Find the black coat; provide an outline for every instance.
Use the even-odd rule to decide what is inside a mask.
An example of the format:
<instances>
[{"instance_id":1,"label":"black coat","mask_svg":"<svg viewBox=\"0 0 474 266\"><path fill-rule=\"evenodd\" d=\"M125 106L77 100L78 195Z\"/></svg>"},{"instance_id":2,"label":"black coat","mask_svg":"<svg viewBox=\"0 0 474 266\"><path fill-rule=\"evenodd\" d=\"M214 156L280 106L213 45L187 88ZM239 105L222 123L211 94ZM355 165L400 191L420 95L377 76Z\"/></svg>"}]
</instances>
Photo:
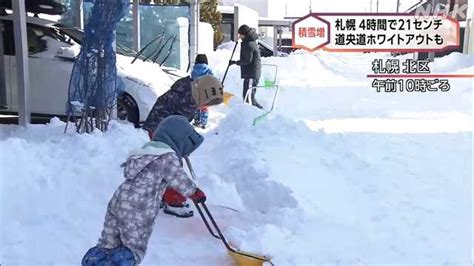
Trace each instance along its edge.
<instances>
[{"instance_id":1,"label":"black coat","mask_svg":"<svg viewBox=\"0 0 474 266\"><path fill-rule=\"evenodd\" d=\"M259 47L257 43L258 35L255 29L252 28L247 35L243 38L241 46L240 55L240 60L235 63L241 67L241 78L252 78L256 79L260 77L261 73L261 59Z\"/></svg>"},{"instance_id":2,"label":"black coat","mask_svg":"<svg viewBox=\"0 0 474 266\"><path fill-rule=\"evenodd\" d=\"M192 96L192 79L188 76L178 80L172 85L170 89L158 98L147 117L142 128L150 132L154 132L162 120L171 115L181 115L186 117L190 121L191 121L197 108L197 104Z\"/></svg>"}]
</instances>

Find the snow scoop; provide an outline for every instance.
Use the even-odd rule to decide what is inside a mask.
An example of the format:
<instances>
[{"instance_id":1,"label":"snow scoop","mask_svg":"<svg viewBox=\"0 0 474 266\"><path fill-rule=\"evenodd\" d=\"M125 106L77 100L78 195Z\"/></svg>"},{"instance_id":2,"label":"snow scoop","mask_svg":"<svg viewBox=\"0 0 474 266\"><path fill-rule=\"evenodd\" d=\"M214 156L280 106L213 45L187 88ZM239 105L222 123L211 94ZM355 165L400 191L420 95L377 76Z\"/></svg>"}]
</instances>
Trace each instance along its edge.
<instances>
[{"instance_id":1,"label":"snow scoop","mask_svg":"<svg viewBox=\"0 0 474 266\"><path fill-rule=\"evenodd\" d=\"M223 101L225 106L226 105L227 106L228 105L231 98L235 96L234 94L228 92L224 92L224 97Z\"/></svg>"},{"instance_id":2,"label":"snow scoop","mask_svg":"<svg viewBox=\"0 0 474 266\"><path fill-rule=\"evenodd\" d=\"M251 94L251 92L258 89L259 88L271 89L275 88L275 93L274 93L272 102L270 110L266 111L262 114L253 119L253 126L256 126L256 124L263 120L267 118L272 111L274 110L276 101L280 88L278 84L277 85L277 80L278 66L273 64L262 64L262 69L266 70L270 68L274 69L273 76L274 77L269 77L268 74L264 75L264 85L262 86L258 86L260 85L250 87L244 97L244 102L249 102L249 98ZM265 71L263 72L267 72L269 71Z\"/></svg>"},{"instance_id":3,"label":"snow scoop","mask_svg":"<svg viewBox=\"0 0 474 266\"><path fill-rule=\"evenodd\" d=\"M271 261L269 257L264 256L248 252L241 251L236 248L232 247L223 235L221 231L206 205L205 203L198 203L194 201L195 206L199 213L205 225L212 236L216 238L221 240L227 249L230 256L231 256L238 266L262 266L265 261L271 265L275 265ZM210 221L216 232L212 231L209 221Z\"/></svg>"},{"instance_id":4,"label":"snow scoop","mask_svg":"<svg viewBox=\"0 0 474 266\"><path fill-rule=\"evenodd\" d=\"M200 203L193 201L195 206L199 213L206 227L212 236L216 238L221 240L228 251L229 255L231 256L238 266L262 266L265 261L271 265L275 265L271 262L271 258L264 256L252 253L241 251L236 248L232 247L226 239L223 234L210 212L207 206L204 202ZM195 174L188 157L184 157L187 165L192 176L194 180L196 179ZM209 222L210 221L214 229L213 231Z\"/></svg>"}]
</instances>

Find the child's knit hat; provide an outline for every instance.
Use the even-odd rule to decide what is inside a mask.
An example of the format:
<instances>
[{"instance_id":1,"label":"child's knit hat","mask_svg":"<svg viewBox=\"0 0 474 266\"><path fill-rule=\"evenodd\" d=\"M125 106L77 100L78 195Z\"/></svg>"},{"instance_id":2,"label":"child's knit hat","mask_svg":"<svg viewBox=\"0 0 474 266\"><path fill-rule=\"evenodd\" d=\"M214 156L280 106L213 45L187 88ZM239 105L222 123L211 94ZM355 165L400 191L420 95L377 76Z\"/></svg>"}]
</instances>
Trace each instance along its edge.
<instances>
[{"instance_id":1,"label":"child's knit hat","mask_svg":"<svg viewBox=\"0 0 474 266\"><path fill-rule=\"evenodd\" d=\"M152 140L162 142L166 144L172 148L181 159L184 156L188 156L201 145L204 140L203 136L202 136L194 130L194 128L184 116L178 115L171 115L164 119L158 126L153 135Z\"/></svg>"}]
</instances>

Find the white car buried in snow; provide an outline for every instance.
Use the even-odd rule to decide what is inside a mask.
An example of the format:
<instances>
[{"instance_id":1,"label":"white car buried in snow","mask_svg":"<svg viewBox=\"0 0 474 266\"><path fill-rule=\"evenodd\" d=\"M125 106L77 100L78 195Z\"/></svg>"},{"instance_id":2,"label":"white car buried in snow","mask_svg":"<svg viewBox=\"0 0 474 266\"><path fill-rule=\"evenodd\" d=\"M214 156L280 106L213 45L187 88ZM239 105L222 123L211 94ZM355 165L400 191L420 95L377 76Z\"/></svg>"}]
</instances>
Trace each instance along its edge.
<instances>
[{"instance_id":1,"label":"white car buried in snow","mask_svg":"<svg viewBox=\"0 0 474 266\"><path fill-rule=\"evenodd\" d=\"M56 116L65 118L66 104L68 97L69 81L75 58L79 52L83 32L74 28L64 27L56 22L32 17L27 17L28 60L30 81L29 94L29 107L33 117L49 117ZM137 60L132 64L133 57L117 54L117 74L124 83L124 93L118 98L118 119L127 120L138 126L147 116L158 96L167 91L176 80L188 74L176 69L164 68L150 62ZM18 90L17 86L13 23L11 14L0 17L4 29L3 34L5 82L5 88L2 92L0 85L0 113L7 114L14 114L18 112Z\"/></svg>"}]
</instances>

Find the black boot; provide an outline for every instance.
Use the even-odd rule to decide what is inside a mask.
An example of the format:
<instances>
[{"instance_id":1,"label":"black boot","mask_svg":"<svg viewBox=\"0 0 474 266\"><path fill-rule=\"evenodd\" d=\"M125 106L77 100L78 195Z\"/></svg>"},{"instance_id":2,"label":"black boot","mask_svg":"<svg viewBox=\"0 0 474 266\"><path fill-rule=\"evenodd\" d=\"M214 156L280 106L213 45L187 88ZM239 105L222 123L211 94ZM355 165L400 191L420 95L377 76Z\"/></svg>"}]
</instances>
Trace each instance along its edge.
<instances>
[{"instance_id":1,"label":"black boot","mask_svg":"<svg viewBox=\"0 0 474 266\"><path fill-rule=\"evenodd\" d=\"M263 105L262 107L258 102L254 102L253 105L254 106L260 109L263 109Z\"/></svg>"}]
</instances>

